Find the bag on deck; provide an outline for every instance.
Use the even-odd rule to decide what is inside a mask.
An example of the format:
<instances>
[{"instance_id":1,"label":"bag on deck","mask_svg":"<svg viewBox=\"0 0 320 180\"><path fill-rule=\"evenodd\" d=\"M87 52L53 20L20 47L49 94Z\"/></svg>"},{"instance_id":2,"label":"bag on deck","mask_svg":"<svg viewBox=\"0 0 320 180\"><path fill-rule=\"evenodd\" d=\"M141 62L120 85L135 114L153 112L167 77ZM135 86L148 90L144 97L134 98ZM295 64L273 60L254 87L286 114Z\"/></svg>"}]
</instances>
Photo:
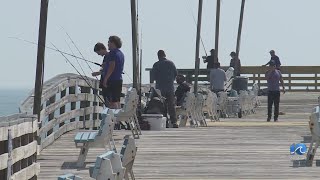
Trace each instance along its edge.
<instances>
[{"instance_id":1,"label":"bag on deck","mask_svg":"<svg viewBox=\"0 0 320 180\"><path fill-rule=\"evenodd\" d=\"M165 98L160 95L162 94L157 93L157 91L153 88L151 88L149 92L150 92L148 100L145 107L144 112L146 114L163 114L165 111Z\"/></svg>"}]
</instances>

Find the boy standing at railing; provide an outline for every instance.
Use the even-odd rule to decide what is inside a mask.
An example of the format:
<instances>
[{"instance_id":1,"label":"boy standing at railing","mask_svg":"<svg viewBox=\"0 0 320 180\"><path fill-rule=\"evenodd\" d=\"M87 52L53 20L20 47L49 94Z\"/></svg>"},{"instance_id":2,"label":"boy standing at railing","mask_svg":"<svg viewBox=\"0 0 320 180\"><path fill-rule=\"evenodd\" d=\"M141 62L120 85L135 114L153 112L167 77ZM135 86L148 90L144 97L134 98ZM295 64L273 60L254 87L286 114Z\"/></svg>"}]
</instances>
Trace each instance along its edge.
<instances>
[{"instance_id":1,"label":"boy standing at railing","mask_svg":"<svg viewBox=\"0 0 320 180\"><path fill-rule=\"evenodd\" d=\"M101 76L100 81L100 83L99 87L102 88L102 94L105 102L107 105L109 101L110 101L108 93L107 88L102 85L104 77L106 73L103 67L104 67L105 63L107 60L108 56L108 52L104 44L99 42L94 46L94 52L103 57L103 62L102 62L100 71L94 72L92 72L92 76Z\"/></svg>"}]
</instances>

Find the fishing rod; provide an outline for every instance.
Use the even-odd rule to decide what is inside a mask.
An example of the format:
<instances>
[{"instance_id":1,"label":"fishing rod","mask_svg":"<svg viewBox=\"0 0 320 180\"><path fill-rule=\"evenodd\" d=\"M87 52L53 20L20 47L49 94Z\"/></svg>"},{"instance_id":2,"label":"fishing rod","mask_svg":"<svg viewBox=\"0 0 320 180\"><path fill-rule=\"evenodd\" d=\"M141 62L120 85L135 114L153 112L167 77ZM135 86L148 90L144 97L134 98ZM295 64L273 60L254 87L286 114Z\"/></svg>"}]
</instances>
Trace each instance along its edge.
<instances>
[{"instance_id":1,"label":"fishing rod","mask_svg":"<svg viewBox=\"0 0 320 180\"><path fill-rule=\"evenodd\" d=\"M83 54L82 54L78 47L73 40L67 31L62 27L62 28L65 32L68 37L71 41L74 46L77 50L80 55L81 55L84 60L85 58ZM91 71L92 72L94 72L90 65L89 65L87 61L85 61L87 65ZM96 78L97 80L97 77Z\"/></svg>"},{"instance_id":2,"label":"fishing rod","mask_svg":"<svg viewBox=\"0 0 320 180\"><path fill-rule=\"evenodd\" d=\"M76 57L75 58L76 60L78 65L79 65L82 71L86 78L87 76L81 65ZM65 40L66 43L69 49L73 55L75 55L68 42Z\"/></svg>"},{"instance_id":3,"label":"fishing rod","mask_svg":"<svg viewBox=\"0 0 320 180\"><path fill-rule=\"evenodd\" d=\"M66 55L77 58L83 61L86 61L87 63L91 63L101 67L102 65L98 63L88 60L84 58L79 57L69 53L61 51L59 51L51 47L45 46L47 45L41 45L44 47L51 50L61 53L65 55ZM7 38L19 40L24 42L36 45L37 45L39 44L28 40L27 40L16 37L9 37Z\"/></svg>"},{"instance_id":4,"label":"fishing rod","mask_svg":"<svg viewBox=\"0 0 320 180\"><path fill-rule=\"evenodd\" d=\"M82 57L83 58L80 58L80 59L84 59L86 60L86 59L83 55L76 44L75 43L71 37L67 31L66 33L66 31L62 26L62 28L65 32L68 37L77 50L78 52ZM133 82L132 78L131 78L125 70L124 69L122 74L125 74L131 82ZM94 72L90 65L89 65L87 61L86 62L87 66L90 68L91 72ZM79 59L78 56L76 56L73 54L75 58ZM96 76L95 78L98 80L98 79ZM81 67L80 63L79 66ZM102 67L101 64L100 66Z\"/></svg>"},{"instance_id":5,"label":"fishing rod","mask_svg":"<svg viewBox=\"0 0 320 180\"><path fill-rule=\"evenodd\" d=\"M193 18L193 20L196 26L197 26L197 23L194 15L191 8L189 2L188 4L189 10ZM202 39L202 37L200 33L200 39L201 43L206 55L206 58L208 56L207 53L204 43Z\"/></svg>"},{"instance_id":6,"label":"fishing rod","mask_svg":"<svg viewBox=\"0 0 320 180\"><path fill-rule=\"evenodd\" d=\"M91 89L95 90L96 89L92 87L92 86L88 81L88 79L84 78L82 74L79 71L71 62L65 55L66 54L61 53L63 52L61 51L52 43L51 44L55 49L58 52L63 56L66 60L76 71L87 84ZM103 101L103 103L107 108L108 106L109 105L105 102L109 100L105 99L105 100L101 98L98 94L94 94L96 95L97 95L97 96L102 103ZM110 103L109 101L108 103Z\"/></svg>"}]
</instances>

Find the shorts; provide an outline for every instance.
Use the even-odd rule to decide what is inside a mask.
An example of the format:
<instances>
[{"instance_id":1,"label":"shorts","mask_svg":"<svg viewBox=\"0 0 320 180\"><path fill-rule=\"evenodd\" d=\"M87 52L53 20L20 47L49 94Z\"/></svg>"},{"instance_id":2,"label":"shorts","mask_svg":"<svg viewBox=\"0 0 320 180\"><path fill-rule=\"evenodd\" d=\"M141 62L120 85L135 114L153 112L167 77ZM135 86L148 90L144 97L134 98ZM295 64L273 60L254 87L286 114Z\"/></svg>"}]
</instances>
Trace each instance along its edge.
<instances>
[{"instance_id":1,"label":"shorts","mask_svg":"<svg viewBox=\"0 0 320 180\"><path fill-rule=\"evenodd\" d=\"M103 87L102 89L103 95L109 102L120 102L120 98L122 93L122 85L123 81L121 80L115 80L111 81L108 81L107 86L107 88Z\"/></svg>"}]
</instances>

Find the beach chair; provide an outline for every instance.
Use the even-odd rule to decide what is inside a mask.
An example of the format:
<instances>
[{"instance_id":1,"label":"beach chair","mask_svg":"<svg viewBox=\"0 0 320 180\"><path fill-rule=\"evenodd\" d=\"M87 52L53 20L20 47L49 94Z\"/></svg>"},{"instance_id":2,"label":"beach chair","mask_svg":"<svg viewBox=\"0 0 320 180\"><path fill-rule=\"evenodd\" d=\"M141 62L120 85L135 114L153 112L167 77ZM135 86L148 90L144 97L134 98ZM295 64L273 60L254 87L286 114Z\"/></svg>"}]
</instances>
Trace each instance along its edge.
<instances>
[{"instance_id":1,"label":"beach chair","mask_svg":"<svg viewBox=\"0 0 320 180\"><path fill-rule=\"evenodd\" d=\"M217 103L218 103L216 94L211 91L212 90L206 89L205 90L204 102L203 109L203 113L207 113L207 114L211 121L217 121L219 120L219 116L217 112L218 111L217 107Z\"/></svg>"},{"instance_id":2,"label":"beach chair","mask_svg":"<svg viewBox=\"0 0 320 180\"><path fill-rule=\"evenodd\" d=\"M230 66L226 72L226 79L227 79L224 86L224 90L226 91L230 91L232 87L232 85L234 74L234 68L231 67Z\"/></svg>"},{"instance_id":3,"label":"beach chair","mask_svg":"<svg viewBox=\"0 0 320 180\"><path fill-rule=\"evenodd\" d=\"M259 91L260 89L258 84L257 83L253 84L252 89L252 90L255 96L254 101L255 104L254 105L256 109L258 107L261 106L261 102L258 96Z\"/></svg>"},{"instance_id":4,"label":"beach chair","mask_svg":"<svg viewBox=\"0 0 320 180\"><path fill-rule=\"evenodd\" d=\"M120 179L122 180L124 177L125 168L122 166L120 154L118 154L113 151L108 151L108 152L101 155L96 158L96 161L94 167L90 167L89 170L90 177L95 179L98 180L113 180Z\"/></svg>"},{"instance_id":5,"label":"beach chair","mask_svg":"<svg viewBox=\"0 0 320 180\"><path fill-rule=\"evenodd\" d=\"M310 117L309 126L311 132L312 138L306 157L306 165L308 166L312 166L315 154L320 143L320 97L319 99L319 106L315 107Z\"/></svg>"},{"instance_id":6,"label":"beach chair","mask_svg":"<svg viewBox=\"0 0 320 180\"><path fill-rule=\"evenodd\" d=\"M204 116L203 110L204 102L204 98L202 94L198 93L197 94L195 101L195 111L194 109L196 121L198 121L200 126L206 127L207 126L206 119Z\"/></svg>"},{"instance_id":7,"label":"beach chair","mask_svg":"<svg viewBox=\"0 0 320 180\"><path fill-rule=\"evenodd\" d=\"M135 140L128 135L124 136L124 141L120 154L113 151L108 151L108 152L101 155L96 158L96 161L94 166L89 168L89 173L91 178L93 178L97 180L110 180L121 179L129 180L129 176L132 180L134 180L133 167L134 162L137 150L137 148L135 144Z\"/></svg>"},{"instance_id":8,"label":"beach chair","mask_svg":"<svg viewBox=\"0 0 320 180\"><path fill-rule=\"evenodd\" d=\"M102 120L98 131L90 132L87 131L83 132L78 132L76 135L74 140L76 148L80 148L80 151L77 163L78 168L79 167L83 167L90 147L101 147L107 149L112 150L116 152L116 150L113 137L114 123L115 119L113 113L108 111L110 110L109 109L105 109L102 114ZM111 142L113 144L113 148L111 144Z\"/></svg>"},{"instance_id":9,"label":"beach chair","mask_svg":"<svg viewBox=\"0 0 320 180\"><path fill-rule=\"evenodd\" d=\"M83 180L81 177L77 176L76 176L73 174L66 174L61 176L60 177L59 175L58 180Z\"/></svg>"},{"instance_id":10,"label":"beach chair","mask_svg":"<svg viewBox=\"0 0 320 180\"><path fill-rule=\"evenodd\" d=\"M197 124L197 122L195 116L195 111L194 113L195 107L195 97L193 93L187 92L182 104L182 106L177 106L176 109L176 114L178 118L176 119L180 119L179 127L185 127L189 118L190 121L190 125L192 126L196 126Z\"/></svg>"},{"instance_id":11,"label":"beach chair","mask_svg":"<svg viewBox=\"0 0 320 180\"><path fill-rule=\"evenodd\" d=\"M227 107L227 101L228 97L226 92L218 92L217 96L218 98L218 110L220 114L220 117L224 117L225 118L227 114L226 115Z\"/></svg>"},{"instance_id":12,"label":"beach chair","mask_svg":"<svg viewBox=\"0 0 320 180\"><path fill-rule=\"evenodd\" d=\"M132 132L132 134L135 139L139 139L139 135L141 135L141 130L136 113L137 113L138 99L139 99L138 96L137 92L135 88L128 88L128 90L125 99L124 107L121 109L110 109L109 112L111 112L112 111L116 119L116 122L125 122L130 125L130 128Z\"/></svg>"},{"instance_id":13,"label":"beach chair","mask_svg":"<svg viewBox=\"0 0 320 180\"><path fill-rule=\"evenodd\" d=\"M124 138L124 142L120 153L122 164L122 166L126 168L125 170L124 177L125 180L129 180L129 176L133 180L135 179L133 171L133 167L135 158L136 157L137 149L135 142L135 140L128 135L127 134Z\"/></svg>"}]
</instances>

